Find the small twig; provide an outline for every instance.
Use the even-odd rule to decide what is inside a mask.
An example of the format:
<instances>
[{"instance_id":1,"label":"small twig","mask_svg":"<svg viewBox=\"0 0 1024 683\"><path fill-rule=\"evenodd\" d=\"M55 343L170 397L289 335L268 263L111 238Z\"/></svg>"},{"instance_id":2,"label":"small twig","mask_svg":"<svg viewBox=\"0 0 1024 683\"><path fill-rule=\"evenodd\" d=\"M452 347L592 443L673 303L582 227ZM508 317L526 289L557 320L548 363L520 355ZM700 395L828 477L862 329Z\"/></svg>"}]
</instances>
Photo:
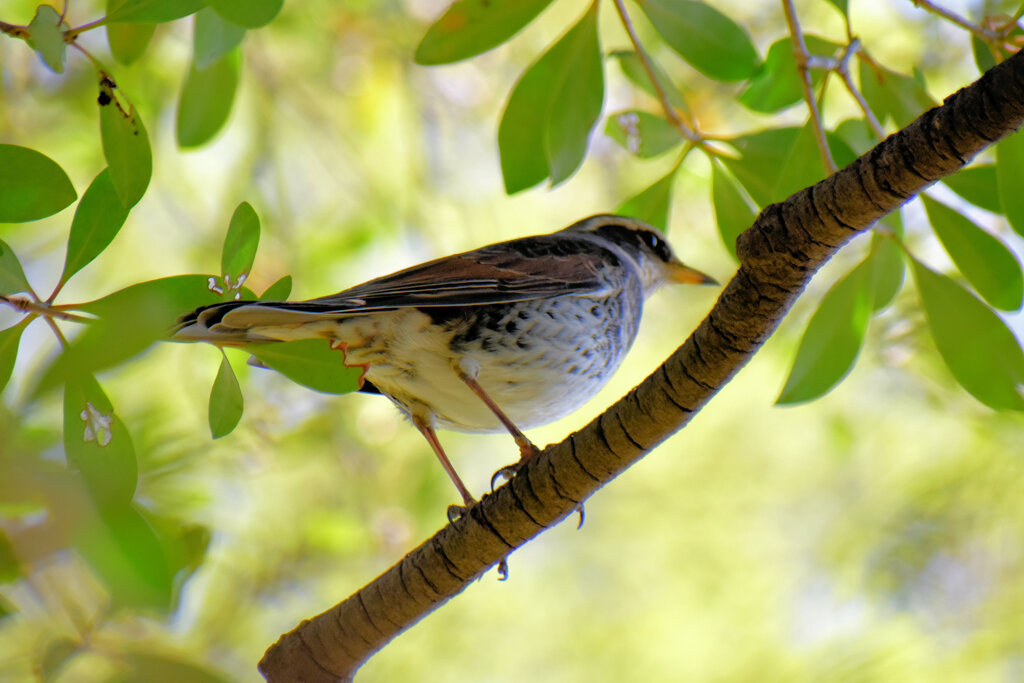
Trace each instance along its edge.
<instances>
[{"instance_id":1,"label":"small twig","mask_svg":"<svg viewBox=\"0 0 1024 683\"><path fill-rule=\"evenodd\" d=\"M992 42L999 39L999 35L995 32L973 23L957 14L945 8L939 6L928 0L910 0L915 6L942 17L955 24L969 31L985 42Z\"/></svg>"},{"instance_id":2,"label":"small twig","mask_svg":"<svg viewBox=\"0 0 1024 683\"><path fill-rule=\"evenodd\" d=\"M33 314L47 318L57 318L65 320L83 323L90 323L94 320L88 317L66 312L60 309L24 296L12 296L0 295L0 303L5 303L20 311Z\"/></svg>"},{"instance_id":3,"label":"small twig","mask_svg":"<svg viewBox=\"0 0 1024 683\"><path fill-rule=\"evenodd\" d=\"M861 52L861 46L859 38L855 38L846 46L835 70L863 113L867 121L880 140L885 138L885 132L870 106L852 80L849 68L849 61L853 55Z\"/></svg>"},{"instance_id":4,"label":"small twig","mask_svg":"<svg viewBox=\"0 0 1024 683\"><path fill-rule=\"evenodd\" d=\"M23 39L27 39L30 37L30 33L27 28L24 26L15 25L0 21L0 32L5 33L15 38Z\"/></svg>"},{"instance_id":5,"label":"small twig","mask_svg":"<svg viewBox=\"0 0 1024 683\"><path fill-rule=\"evenodd\" d=\"M658 80L649 59L642 46L624 4L624 0L614 0L614 4L635 51L654 89L658 99L670 124L686 139L698 144L703 144L701 136L691 128L681 119L676 110L669 101L664 89Z\"/></svg>"},{"instance_id":6,"label":"small twig","mask_svg":"<svg viewBox=\"0 0 1024 683\"><path fill-rule=\"evenodd\" d=\"M827 141L818 105L813 92L812 81L808 65L811 60L795 11L792 0L783 0L783 5L790 34L793 42L795 59L805 101L810 112L811 121L819 151L825 168L828 174L835 173L838 169L832 157Z\"/></svg>"},{"instance_id":7,"label":"small twig","mask_svg":"<svg viewBox=\"0 0 1024 683\"><path fill-rule=\"evenodd\" d=\"M78 35L84 32L102 26L107 22L106 17L68 30L64 34L64 38L65 42L71 43L76 39Z\"/></svg>"}]
</instances>

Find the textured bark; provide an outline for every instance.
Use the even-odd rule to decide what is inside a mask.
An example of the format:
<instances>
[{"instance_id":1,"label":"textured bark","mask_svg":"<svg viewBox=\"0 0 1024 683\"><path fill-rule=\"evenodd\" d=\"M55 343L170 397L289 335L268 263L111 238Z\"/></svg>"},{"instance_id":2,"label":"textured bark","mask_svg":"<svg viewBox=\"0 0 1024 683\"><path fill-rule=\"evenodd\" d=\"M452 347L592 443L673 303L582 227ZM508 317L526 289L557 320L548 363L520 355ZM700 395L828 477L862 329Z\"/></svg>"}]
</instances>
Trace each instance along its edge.
<instances>
[{"instance_id":1,"label":"textured bark","mask_svg":"<svg viewBox=\"0 0 1024 683\"><path fill-rule=\"evenodd\" d=\"M1024 121L1024 54L1017 54L886 140L840 172L765 209L736 243L741 266L699 328L652 375L583 429L547 449L520 474L485 498L457 523L445 527L372 582L336 606L296 627L267 650L259 669L269 681L349 681L361 664L398 634L449 599L516 548L573 512L577 505L684 425L751 357L769 337L815 273L842 245L935 181L956 172L977 153L1018 128Z\"/></svg>"}]
</instances>

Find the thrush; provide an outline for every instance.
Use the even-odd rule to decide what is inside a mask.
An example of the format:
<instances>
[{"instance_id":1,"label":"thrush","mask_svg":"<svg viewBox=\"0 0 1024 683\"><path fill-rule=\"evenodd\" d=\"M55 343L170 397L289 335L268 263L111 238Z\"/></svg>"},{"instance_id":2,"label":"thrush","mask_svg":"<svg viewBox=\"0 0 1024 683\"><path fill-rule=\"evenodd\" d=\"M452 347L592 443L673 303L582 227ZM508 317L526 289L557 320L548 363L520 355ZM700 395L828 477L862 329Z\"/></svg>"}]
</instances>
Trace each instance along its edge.
<instances>
[{"instance_id":1,"label":"thrush","mask_svg":"<svg viewBox=\"0 0 1024 683\"><path fill-rule=\"evenodd\" d=\"M426 262L325 297L296 302L234 301L202 307L179 319L174 339L236 346L322 337L345 351L345 365L365 367L360 391L386 395L425 437L468 507L476 502L450 462L436 434L437 427L466 432L509 431L520 448L520 465L539 452L520 429L546 424L575 411L596 394L618 368L636 336L645 299L665 283L716 284L712 278L681 263L659 231L639 220L613 215L595 215L554 233L511 240Z\"/></svg>"}]
</instances>

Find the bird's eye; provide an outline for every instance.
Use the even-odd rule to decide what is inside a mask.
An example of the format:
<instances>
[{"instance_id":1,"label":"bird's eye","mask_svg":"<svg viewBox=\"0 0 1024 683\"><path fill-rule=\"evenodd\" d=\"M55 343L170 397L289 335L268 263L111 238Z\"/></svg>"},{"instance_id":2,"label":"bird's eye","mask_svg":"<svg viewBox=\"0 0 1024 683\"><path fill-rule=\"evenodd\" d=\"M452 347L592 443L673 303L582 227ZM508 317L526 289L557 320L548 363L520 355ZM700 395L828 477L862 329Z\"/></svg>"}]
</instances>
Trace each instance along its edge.
<instances>
[{"instance_id":1,"label":"bird's eye","mask_svg":"<svg viewBox=\"0 0 1024 683\"><path fill-rule=\"evenodd\" d=\"M652 249L656 249L661 241L658 236L651 232L646 232L645 237L648 244Z\"/></svg>"}]
</instances>

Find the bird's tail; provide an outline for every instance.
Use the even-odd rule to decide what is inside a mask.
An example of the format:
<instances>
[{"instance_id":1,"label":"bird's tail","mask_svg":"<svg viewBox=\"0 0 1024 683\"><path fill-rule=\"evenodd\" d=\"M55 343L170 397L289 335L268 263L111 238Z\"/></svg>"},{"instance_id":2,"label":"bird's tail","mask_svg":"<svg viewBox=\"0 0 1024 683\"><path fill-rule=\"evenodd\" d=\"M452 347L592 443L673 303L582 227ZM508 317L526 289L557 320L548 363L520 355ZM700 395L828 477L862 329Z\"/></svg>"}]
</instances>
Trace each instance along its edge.
<instances>
[{"instance_id":1,"label":"bird's tail","mask_svg":"<svg viewBox=\"0 0 1024 683\"><path fill-rule=\"evenodd\" d=\"M249 344L302 339L331 337L329 333L336 325L339 316L325 313L323 307L304 302L277 302L231 301L201 307L179 318L173 330L172 337L173 341L205 341L226 346L244 346Z\"/></svg>"}]
</instances>

